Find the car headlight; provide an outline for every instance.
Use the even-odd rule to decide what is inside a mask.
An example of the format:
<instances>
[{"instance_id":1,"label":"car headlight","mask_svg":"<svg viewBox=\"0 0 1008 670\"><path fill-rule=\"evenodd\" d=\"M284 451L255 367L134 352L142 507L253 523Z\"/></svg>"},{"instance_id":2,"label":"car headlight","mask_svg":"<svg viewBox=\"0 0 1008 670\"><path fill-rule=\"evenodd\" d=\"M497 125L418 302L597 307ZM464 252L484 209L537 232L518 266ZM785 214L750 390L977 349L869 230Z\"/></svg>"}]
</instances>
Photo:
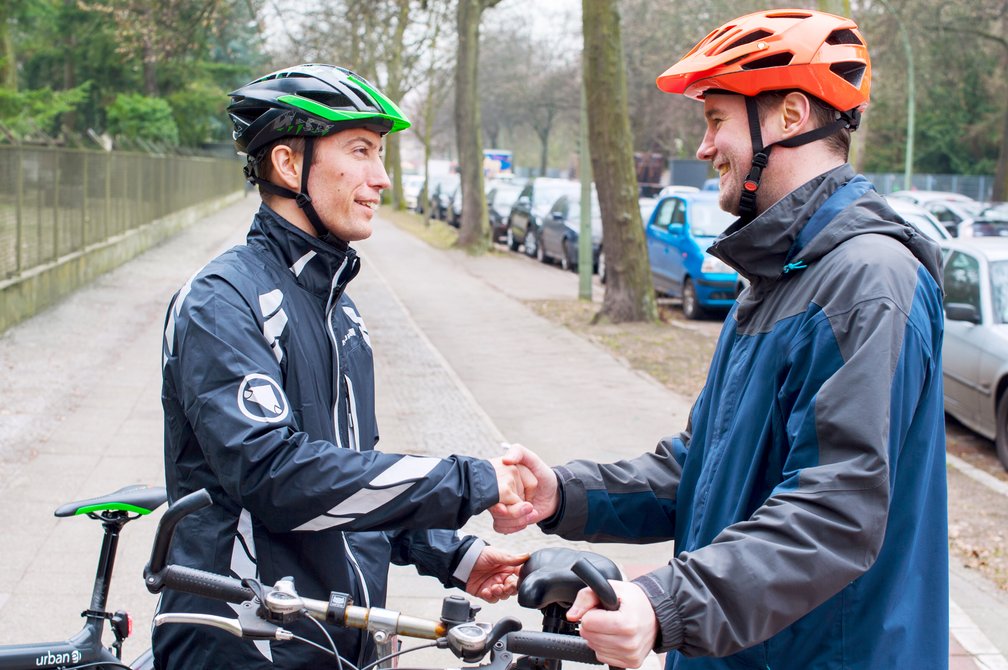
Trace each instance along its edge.
<instances>
[{"instance_id":1,"label":"car headlight","mask_svg":"<svg viewBox=\"0 0 1008 670\"><path fill-rule=\"evenodd\" d=\"M701 266L701 271L706 274L730 274L735 272L732 268L718 258L705 254L703 262Z\"/></svg>"}]
</instances>

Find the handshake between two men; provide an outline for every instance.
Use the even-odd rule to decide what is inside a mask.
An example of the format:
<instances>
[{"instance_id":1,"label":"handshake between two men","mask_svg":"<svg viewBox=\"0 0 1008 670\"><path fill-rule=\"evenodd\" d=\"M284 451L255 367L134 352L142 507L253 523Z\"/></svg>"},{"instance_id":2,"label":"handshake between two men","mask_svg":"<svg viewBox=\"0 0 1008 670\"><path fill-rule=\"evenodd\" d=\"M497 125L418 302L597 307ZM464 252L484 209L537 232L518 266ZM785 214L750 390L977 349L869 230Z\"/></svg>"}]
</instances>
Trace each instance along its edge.
<instances>
[{"instance_id":1,"label":"handshake between two men","mask_svg":"<svg viewBox=\"0 0 1008 670\"><path fill-rule=\"evenodd\" d=\"M594 592L587 588L581 590L567 615L568 620L580 623L580 634L589 644L601 661L615 667L638 668L655 645L658 627L654 609L642 589L633 583L612 581L612 586L619 600L619 608L613 611L602 610ZM519 445L511 445L504 457L491 460L496 470L500 493L500 501L489 509L494 521L494 530L503 534L519 532L530 525L553 517L557 512L561 497L556 474L537 454Z\"/></svg>"}]
</instances>

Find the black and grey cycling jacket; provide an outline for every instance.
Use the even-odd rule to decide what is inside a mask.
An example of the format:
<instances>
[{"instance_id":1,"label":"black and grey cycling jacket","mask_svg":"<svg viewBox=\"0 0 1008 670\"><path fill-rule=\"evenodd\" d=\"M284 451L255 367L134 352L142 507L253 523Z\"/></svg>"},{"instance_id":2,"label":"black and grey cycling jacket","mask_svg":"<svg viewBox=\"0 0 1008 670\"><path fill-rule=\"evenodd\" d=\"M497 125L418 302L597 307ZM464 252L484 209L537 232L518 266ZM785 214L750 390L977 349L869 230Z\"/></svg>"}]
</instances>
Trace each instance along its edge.
<instances>
[{"instance_id":1,"label":"black and grey cycling jacket","mask_svg":"<svg viewBox=\"0 0 1008 670\"><path fill-rule=\"evenodd\" d=\"M263 205L253 221L246 243L218 256L186 283L169 304L164 333L162 400L165 418L165 470L170 500L206 487L215 504L186 518L179 526L169 557L172 562L241 578L256 577L267 584L290 574L302 596L326 599L331 591L349 592L357 605L384 605L388 563L411 564L449 586L463 586L483 543L472 537L461 539L451 530L498 501L496 476L489 462L461 456L439 458L381 453L373 449L378 439L374 401L373 359L368 330L344 289L360 268L353 249L341 250L304 233ZM333 662L302 643L249 642L208 627L171 625L153 631L158 668L336 667ZM202 612L234 617L235 607L175 592L164 593L159 611ZM360 633L331 629L340 653L354 664L371 653ZM293 626L297 633L321 643L319 632L305 624Z\"/></svg>"}]
</instances>

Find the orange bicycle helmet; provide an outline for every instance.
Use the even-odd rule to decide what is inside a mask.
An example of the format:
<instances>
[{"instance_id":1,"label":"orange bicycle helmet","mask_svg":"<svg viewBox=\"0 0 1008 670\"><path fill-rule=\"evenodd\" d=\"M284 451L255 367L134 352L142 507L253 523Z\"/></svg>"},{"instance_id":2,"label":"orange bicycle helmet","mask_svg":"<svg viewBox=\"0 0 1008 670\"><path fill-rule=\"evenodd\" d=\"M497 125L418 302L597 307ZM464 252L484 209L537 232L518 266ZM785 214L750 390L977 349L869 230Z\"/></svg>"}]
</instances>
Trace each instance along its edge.
<instances>
[{"instance_id":1,"label":"orange bicycle helmet","mask_svg":"<svg viewBox=\"0 0 1008 670\"><path fill-rule=\"evenodd\" d=\"M757 215L757 192L773 146L795 147L825 138L843 129L856 130L860 123L861 113L869 100L870 82L870 61L865 42L853 20L819 11L796 9L780 9L753 13L728 22L705 37L677 63L657 78L657 87L665 92L681 94L700 100L713 91L744 95L753 149L752 166L742 185L739 208L740 217L750 220ZM764 147L755 96L764 92L798 90L817 98L836 110L836 121Z\"/></svg>"},{"instance_id":2,"label":"orange bicycle helmet","mask_svg":"<svg viewBox=\"0 0 1008 670\"><path fill-rule=\"evenodd\" d=\"M657 87L664 91L701 99L709 89L719 89L747 96L754 96L765 91L797 89L815 96L842 112L862 107L868 102L870 87L870 60L864 40L852 19L812 10L782 9L753 13L728 22L708 35L678 62L657 78Z\"/></svg>"}]
</instances>

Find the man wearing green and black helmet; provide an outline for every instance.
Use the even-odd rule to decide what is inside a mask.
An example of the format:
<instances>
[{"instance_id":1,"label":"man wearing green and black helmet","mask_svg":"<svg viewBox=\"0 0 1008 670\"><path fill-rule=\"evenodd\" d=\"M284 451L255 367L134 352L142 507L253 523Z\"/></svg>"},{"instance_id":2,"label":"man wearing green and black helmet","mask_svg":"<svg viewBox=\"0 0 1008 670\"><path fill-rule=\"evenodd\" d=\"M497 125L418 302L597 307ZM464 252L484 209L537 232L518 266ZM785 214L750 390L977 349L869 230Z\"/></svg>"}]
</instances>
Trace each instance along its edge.
<instances>
[{"instance_id":1,"label":"man wearing green and black helmet","mask_svg":"<svg viewBox=\"0 0 1008 670\"><path fill-rule=\"evenodd\" d=\"M244 244L223 253L194 275L171 300L163 345L163 391L166 484L172 501L205 487L215 502L179 525L171 550L171 562L269 584L292 575L301 595L326 600L332 591L349 593L356 605L383 606L389 562L415 565L421 572L491 601L514 593L517 569L525 558L496 550L474 537L459 538L452 530L497 502L523 508L519 469L463 456L434 458L378 453L372 353L368 329L345 289L361 265L349 243L368 238L381 190L390 184L381 160L382 136L410 126L398 108L363 78L336 66L311 64L275 72L233 92L230 111L237 148L247 155L246 175L264 197ZM307 644L244 640L207 626L170 625L153 630L156 668L336 667L336 662ZM233 607L180 592L165 591L158 609L163 612L198 612L234 618ZM328 631L343 658L359 667L375 655L367 635L331 626ZM303 621L285 627L325 646L319 631Z\"/></svg>"}]
</instances>

